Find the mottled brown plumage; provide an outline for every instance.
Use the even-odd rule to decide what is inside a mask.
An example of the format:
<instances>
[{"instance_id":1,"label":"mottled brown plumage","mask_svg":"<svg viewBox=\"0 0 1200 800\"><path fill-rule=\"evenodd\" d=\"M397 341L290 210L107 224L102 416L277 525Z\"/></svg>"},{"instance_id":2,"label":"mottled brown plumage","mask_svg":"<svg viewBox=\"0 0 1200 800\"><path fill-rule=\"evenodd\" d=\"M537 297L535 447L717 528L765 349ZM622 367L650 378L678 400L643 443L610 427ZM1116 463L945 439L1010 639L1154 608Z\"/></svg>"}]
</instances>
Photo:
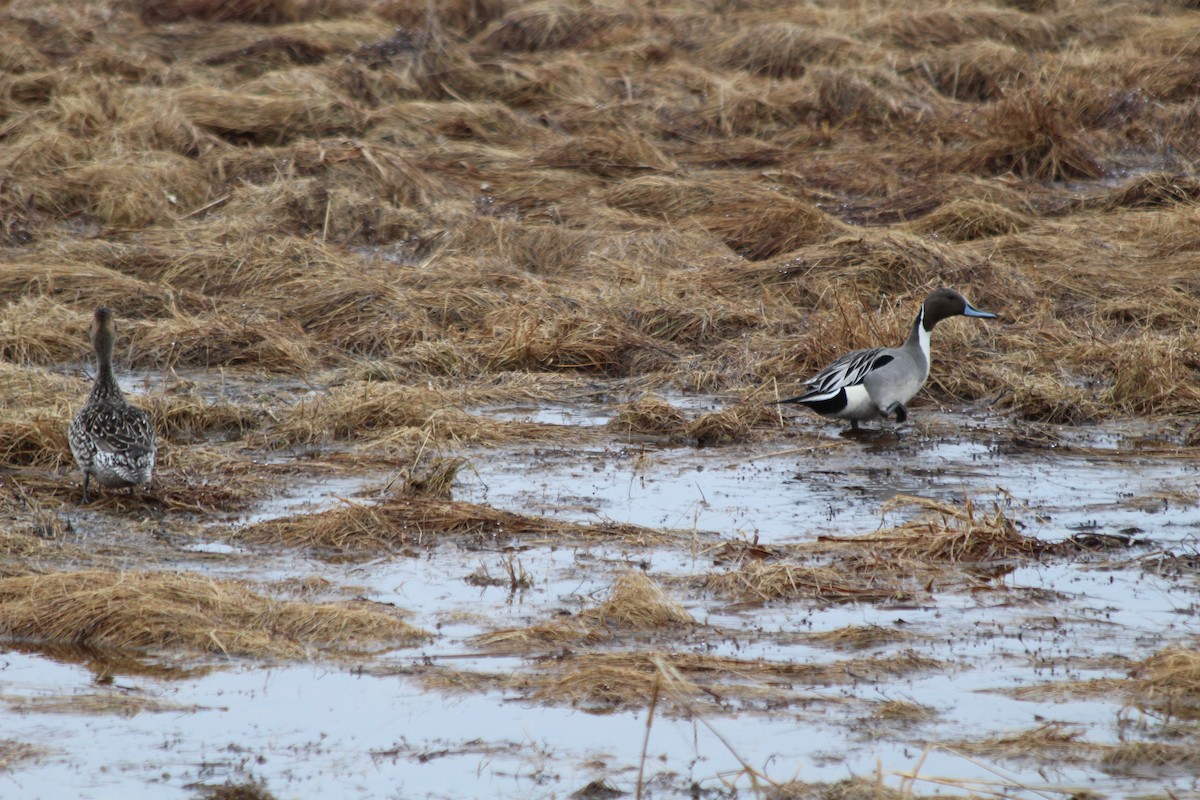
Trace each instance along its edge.
<instances>
[{"instance_id":1,"label":"mottled brown plumage","mask_svg":"<svg viewBox=\"0 0 1200 800\"><path fill-rule=\"evenodd\" d=\"M151 421L146 412L128 403L115 378L112 368L112 356L115 339L115 327L112 312L104 307L96 309L91 330L91 340L96 353L97 372L94 384L85 404L77 413L70 424L68 435L71 450L83 473L83 503L89 502L89 480L94 477L105 488L120 488L144 485L149 482L155 462L156 438Z\"/></svg>"}]
</instances>

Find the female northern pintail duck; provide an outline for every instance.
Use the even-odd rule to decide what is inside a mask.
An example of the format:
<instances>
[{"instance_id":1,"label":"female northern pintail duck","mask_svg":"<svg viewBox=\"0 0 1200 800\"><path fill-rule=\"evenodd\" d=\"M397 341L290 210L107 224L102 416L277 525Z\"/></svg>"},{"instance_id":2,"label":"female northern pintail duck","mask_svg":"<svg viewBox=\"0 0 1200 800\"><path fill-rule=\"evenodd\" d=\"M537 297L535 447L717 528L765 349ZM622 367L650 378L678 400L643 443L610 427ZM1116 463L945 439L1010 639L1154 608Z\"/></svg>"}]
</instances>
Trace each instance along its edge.
<instances>
[{"instance_id":1,"label":"female northern pintail duck","mask_svg":"<svg viewBox=\"0 0 1200 800\"><path fill-rule=\"evenodd\" d=\"M850 420L852 429L857 429L859 421L884 418L894 413L897 423L907 419L906 405L927 380L930 368L930 336L935 325L941 320L958 315L982 318L995 318L995 314L977 309L955 290L940 288L930 293L925 299L905 343L899 348L869 348L845 354L804 383L809 388L804 394L778 402L801 404L824 416Z\"/></svg>"},{"instance_id":2,"label":"female northern pintail duck","mask_svg":"<svg viewBox=\"0 0 1200 800\"><path fill-rule=\"evenodd\" d=\"M70 448L83 473L83 503L89 503L89 479L94 478L106 488L121 488L145 485L150 479L156 457L156 439L152 423L146 412L128 403L115 378L112 368L112 354L116 335L112 312L104 307L96 309L91 329L91 340L96 354L97 372L94 384L86 403L73 418L68 433Z\"/></svg>"}]
</instances>

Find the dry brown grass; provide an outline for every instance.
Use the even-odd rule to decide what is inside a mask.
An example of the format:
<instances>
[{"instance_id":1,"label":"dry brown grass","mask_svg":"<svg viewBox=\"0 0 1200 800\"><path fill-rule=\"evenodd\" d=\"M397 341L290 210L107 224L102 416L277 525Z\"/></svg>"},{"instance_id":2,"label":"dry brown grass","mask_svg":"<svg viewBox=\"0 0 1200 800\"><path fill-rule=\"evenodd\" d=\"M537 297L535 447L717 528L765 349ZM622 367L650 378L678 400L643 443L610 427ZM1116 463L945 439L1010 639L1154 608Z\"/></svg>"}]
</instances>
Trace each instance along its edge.
<instances>
[{"instance_id":1,"label":"dry brown grass","mask_svg":"<svg viewBox=\"0 0 1200 800\"><path fill-rule=\"evenodd\" d=\"M702 585L744 603L754 604L778 600L806 600L827 603L867 602L878 603L911 601L926 592L965 589L971 592L985 588L1012 562L1060 552L1061 548L1019 534L1014 523L995 505L989 515L978 514L968 498L961 507L921 498L897 496L884 505L884 511L916 507L926 512L921 517L874 533L850 536L821 536L814 542L762 554L747 551L736 554L735 569L707 574ZM881 635L901 636L896 632L851 629L814 636L816 640L836 646L870 646ZM998 572L989 572L983 567L996 567Z\"/></svg>"},{"instance_id":2,"label":"dry brown grass","mask_svg":"<svg viewBox=\"0 0 1200 800\"><path fill-rule=\"evenodd\" d=\"M184 651L264 658L302 658L318 653L337 655L412 644L427 636L384 607L364 603L318 604L276 600L254 593L238 582L215 580L188 573L81 571L0 578L0 630L5 636L48 643L69 643L102 647Z\"/></svg>"},{"instance_id":3,"label":"dry brown grass","mask_svg":"<svg viewBox=\"0 0 1200 800\"><path fill-rule=\"evenodd\" d=\"M1162 650L1137 663L1131 672L1127 689L1131 703L1140 707L1153 709L1169 716L1192 720L1200 719L1200 651L1193 647L1177 646Z\"/></svg>"},{"instance_id":4,"label":"dry brown grass","mask_svg":"<svg viewBox=\"0 0 1200 800\"><path fill-rule=\"evenodd\" d=\"M560 647L567 644L594 644L612 639L615 633L633 631L651 632L674 627L695 625L695 619L677 602L671 599L661 587L642 572L629 572L618 577L606 599L596 607L586 609L571 619L558 619L520 628L503 629L476 636L472 643L490 650L521 653L548 647Z\"/></svg>"},{"instance_id":5,"label":"dry brown grass","mask_svg":"<svg viewBox=\"0 0 1200 800\"><path fill-rule=\"evenodd\" d=\"M394 359L408 378L573 371L647 380L651 389L746 390L846 349L903 332L910 310L870 331L844 313L855 306L872 315L945 282L1021 310L990 342L994 357L978 377L950 375L932 390L945 399L995 398L1029 419L1076 423L1114 414L1195 413L1193 341L1137 341L1137 326L1195 319L1197 287L1175 279L1159 304L1137 301L1145 276L1158 279L1185 262L1192 236L1170 236L1153 215L1119 217L1126 211L1176 211L1180 230L1196 192L1178 155L1191 148L1186 74L1162 62L1194 58L1193 25L1173 6L1152 20L1133 7L978 6L857 9L712 8L685 3L652 11L621 2L597 4L462 2L436 9L402 0L349 11L321 4L178 0L131 15L46 5L53 26L16 28L4 39L6 124L0 158L12 173L0 189L0 240L19 250L7 280L16 320L35 323L3 334L2 351L18 363L59 364L86 358L86 343L71 330L95 303L114 304L137 336L128 353L134 366L244 367L299 376L364 357ZM1122 186L1086 184L1127 164L1155 168ZM1039 333L1062 322L1061 339L1045 358L1026 358ZM745 436L717 419L690 439L705 442ZM957 337L944 351L949 365L971 342ZM1103 273L1103 291L1082 291L1082 278ZM36 324L47 313L66 325Z\"/></svg>"},{"instance_id":6,"label":"dry brown grass","mask_svg":"<svg viewBox=\"0 0 1200 800\"><path fill-rule=\"evenodd\" d=\"M762 404L750 402L735 405L721 411L704 414L690 418L681 410L659 397L649 395L620 407L615 415L607 424L608 430L625 435L643 435L664 437L671 441L707 446L726 444L745 440L757 429L776 427L780 424L777 410Z\"/></svg>"},{"instance_id":7,"label":"dry brown grass","mask_svg":"<svg viewBox=\"0 0 1200 800\"><path fill-rule=\"evenodd\" d=\"M856 659L820 664L764 661L685 653L635 652L588 652L553 661L544 671L512 676L508 687L543 702L574 705L602 713L645 706L658 689L677 713L693 714L718 707L714 703L765 701L778 704L803 701L807 698L793 690L793 686L836 686L868 676L870 680L935 670L943 666L937 661L910 652L884 658Z\"/></svg>"},{"instance_id":8,"label":"dry brown grass","mask_svg":"<svg viewBox=\"0 0 1200 800\"><path fill-rule=\"evenodd\" d=\"M0 697L0 701L7 703L10 710L19 713L97 715L108 714L129 718L144 713L191 713L200 709L151 697L133 696L123 693L102 694L94 693L63 696L18 697L8 696Z\"/></svg>"},{"instance_id":9,"label":"dry brown grass","mask_svg":"<svg viewBox=\"0 0 1200 800\"><path fill-rule=\"evenodd\" d=\"M276 795L269 791L265 783L260 780L254 780L236 781L230 778L223 784L216 785L204 784L194 784L188 787L194 789L201 800L276 800Z\"/></svg>"},{"instance_id":10,"label":"dry brown grass","mask_svg":"<svg viewBox=\"0 0 1200 800\"><path fill-rule=\"evenodd\" d=\"M1055 548L1035 538L1023 536L995 503L989 515L977 514L973 503L968 498L961 507L917 497L896 496L882 506L885 513L899 508L916 507L926 512L919 519L873 534L844 538L826 537L822 540L835 548L848 544L869 549L874 556L926 563L993 563L1016 559L1034 558L1043 553L1053 552Z\"/></svg>"},{"instance_id":11,"label":"dry brown grass","mask_svg":"<svg viewBox=\"0 0 1200 800\"><path fill-rule=\"evenodd\" d=\"M1200 767L1200 757L1194 744L1174 744L1159 742L1133 742L1112 747L1100 761L1100 766L1104 771L1112 774L1137 776L1141 777L1168 774L1195 774Z\"/></svg>"},{"instance_id":12,"label":"dry brown grass","mask_svg":"<svg viewBox=\"0 0 1200 800\"><path fill-rule=\"evenodd\" d=\"M376 381L361 381L337 386L299 401L270 431L271 441L280 446L299 444L326 444L346 440L366 442L392 449L403 449L425 443L458 445L572 437L572 433L559 427L522 422L500 421L466 411L442 392Z\"/></svg>"},{"instance_id":13,"label":"dry brown grass","mask_svg":"<svg viewBox=\"0 0 1200 800\"><path fill-rule=\"evenodd\" d=\"M519 514L470 503L422 495L403 496L403 492L375 503L369 503L346 500L342 506L329 511L270 520L236 529L229 534L234 540L250 544L295 547L342 554L386 552L405 545L430 545L449 537L464 537L483 542L496 542L519 536L540 541L567 541L601 537L610 537L631 542L654 541L671 533L625 524L585 524Z\"/></svg>"},{"instance_id":14,"label":"dry brown grass","mask_svg":"<svg viewBox=\"0 0 1200 800\"><path fill-rule=\"evenodd\" d=\"M887 628L875 625L855 625L804 635L804 640L840 650L859 650L886 644L905 641L911 638L911 634L900 628Z\"/></svg>"},{"instance_id":15,"label":"dry brown grass","mask_svg":"<svg viewBox=\"0 0 1200 800\"><path fill-rule=\"evenodd\" d=\"M22 762L37 758L45 753L41 748L11 739L0 739L0 773L8 772Z\"/></svg>"},{"instance_id":16,"label":"dry brown grass","mask_svg":"<svg viewBox=\"0 0 1200 800\"><path fill-rule=\"evenodd\" d=\"M1083 740L1087 730L1058 722L1049 722L1032 729L1013 732L986 739L954 742L943 745L955 752L992 759L1027 759L1041 760L1050 752L1055 752L1057 759L1079 761L1102 750L1105 746Z\"/></svg>"},{"instance_id":17,"label":"dry brown grass","mask_svg":"<svg viewBox=\"0 0 1200 800\"><path fill-rule=\"evenodd\" d=\"M920 590L910 579L881 569L878 574L865 574L832 567L782 562L766 562L752 560L745 562L739 570L712 574L705 581L706 587L746 603L760 603L775 600L790 600L805 599L828 603L843 603L862 602L881 603L912 600Z\"/></svg>"},{"instance_id":18,"label":"dry brown grass","mask_svg":"<svg viewBox=\"0 0 1200 800\"><path fill-rule=\"evenodd\" d=\"M617 579L608 598L594 610L594 617L601 622L639 630L648 630L673 625L691 625L696 621L683 607L669 597L662 588L642 572L628 572Z\"/></svg>"}]
</instances>

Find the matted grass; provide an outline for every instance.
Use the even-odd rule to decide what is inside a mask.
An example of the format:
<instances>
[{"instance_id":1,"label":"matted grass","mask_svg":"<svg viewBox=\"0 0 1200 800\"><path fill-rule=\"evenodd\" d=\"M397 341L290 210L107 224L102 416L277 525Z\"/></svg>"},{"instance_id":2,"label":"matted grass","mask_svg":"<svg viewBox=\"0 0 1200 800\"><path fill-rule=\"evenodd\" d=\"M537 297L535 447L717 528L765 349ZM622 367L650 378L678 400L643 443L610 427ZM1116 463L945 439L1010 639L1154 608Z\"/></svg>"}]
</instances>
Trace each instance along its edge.
<instances>
[{"instance_id":1,"label":"matted grass","mask_svg":"<svg viewBox=\"0 0 1200 800\"><path fill-rule=\"evenodd\" d=\"M935 670L943 665L938 661L909 651L892 656L819 663L778 662L686 653L636 652L586 652L551 662L544 671L515 675L507 682L512 689L544 702L572 705L600 713L645 706L659 690L677 713L691 714L713 707L713 703L766 701L776 703L811 701L811 696L794 691L794 686L837 686L865 678L871 680Z\"/></svg>"},{"instance_id":2,"label":"matted grass","mask_svg":"<svg viewBox=\"0 0 1200 800\"><path fill-rule=\"evenodd\" d=\"M564 542L600 538L614 538L626 542L647 543L670 537L672 532L619 523L598 523L588 524L520 514L486 506L438 497L401 492L377 502L345 501L343 505L328 511L269 520L238 528L230 532L231 539L247 544L294 547L335 554L387 552L406 545L431 545L451 537L487 542L503 541L515 536L542 542Z\"/></svg>"},{"instance_id":3,"label":"matted grass","mask_svg":"<svg viewBox=\"0 0 1200 800\"><path fill-rule=\"evenodd\" d=\"M521 440L575 438L575 434L560 426L492 419L487 416L467 413L447 392L377 381L360 381L341 385L303 399L285 412L282 419L270 429L269 438L277 446L304 444L325 444L346 440L399 449L431 443L437 445L495 444Z\"/></svg>"},{"instance_id":4,"label":"matted grass","mask_svg":"<svg viewBox=\"0 0 1200 800\"><path fill-rule=\"evenodd\" d=\"M618 632L640 631L649 632L681 626L692 626L697 622L679 603L669 597L665 591L644 573L628 572L617 578L606 600L570 619L558 619L521 628L504 629L479 635L471 641L478 646L503 652L520 652L570 644L593 644L610 639Z\"/></svg>"},{"instance_id":5,"label":"matted grass","mask_svg":"<svg viewBox=\"0 0 1200 800\"><path fill-rule=\"evenodd\" d=\"M10 739L0 739L0 773L9 772L23 762L35 759L45 754L43 749L29 744Z\"/></svg>"},{"instance_id":6,"label":"matted grass","mask_svg":"<svg viewBox=\"0 0 1200 800\"><path fill-rule=\"evenodd\" d=\"M1131 671L1127 690L1130 702L1140 707L1152 709L1172 717L1194 720L1200 719L1200 649L1181 645L1164 649L1137 663Z\"/></svg>"},{"instance_id":7,"label":"matted grass","mask_svg":"<svg viewBox=\"0 0 1200 800\"><path fill-rule=\"evenodd\" d=\"M703 586L744 603L754 604L776 600L805 600L829 603L867 602L872 603L906 602L935 590L977 590L993 586L990 576L979 567L996 567L1002 573L1007 564L1062 552L1062 548L1018 533L1014 524L997 505L987 514L979 514L968 498L961 507L917 497L896 496L883 505L885 512L914 507L925 511L920 517L870 534L818 537L815 542L793 545L776 553L733 552L738 556L734 569L711 573L701 579ZM837 646L836 634L832 633L830 644ZM851 643L855 638L853 629L847 632Z\"/></svg>"},{"instance_id":8,"label":"matted grass","mask_svg":"<svg viewBox=\"0 0 1200 800\"><path fill-rule=\"evenodd\" d=\"M710 574L703 580L705 587L726 596L751 604L783 599L789 600L806 599L826 603L851 603L856 602L879 603L910 601L920 594L920 587L907 575L900 575L891 569L883 568L872 574L836 567L784 562L765 562L754 559L748 561L737 570Z\"/></svg>"},{"instance_id":9,"label":"matted grass","mask_svg":"<svg viewBox=\"0 0 1200 800\"><path fill-rule=\"evenodd\" d=\"M34 697L0 696L0 702L6 703L11 712L22 713L92 715L113 715L129 718L145 713L172 713L176 714L193 713L202 709L197 706L187 706L156 698L135 696L123 693L103 693L75 694L64 696L38 696Z\"/></svg>"},{"instance_id":10,"label":"matted grass","mask_svg":"<svg viewBox=\"0 0 1200 800\"><path fill-rule=\"evenodd\" d=\"M154 241L159 268L139 258L55 267L77 304L140 280L122 314L162 319L179 300L205 319L148 328L139 365L248 365L297 373L353 355L394 356L406 351L413 375L569 369L684 383L743 388L749 376L778 379L780 338L809 353L805 367L863 342L850 324L833 331L795 326L811 310L914 300L940 282L1019 305L1035 294L1055 301L1024 312L995 342L989 370L969 383L952 374L935 392L975 400L1015 386L1005 402L1031 419L1076 422L1107 414L1195 411L1184 369L1148 395L1120 390L1142 382L1114 359L1130 348L1097 349L1093 343L1124 342L1130 322L1194 318L1194 286L1174 313L1126 300L1120 286L1139 282L1141 247L1159 240L1148 216L1114 228L1099 221L1125 208L1184 208L1194 193L1170 168L1189 98L1178 79L1147 67L1164 48L1137 9L999 9L886 8L853 15L834 10L730 9L719 24L686 3L654 15L621 3L582 9L551 3L447 9L433 16L477 38L463 43L426 26L429 10L394 3L352 16L234 10L198 2L172 12L171 52L196 69L175 72L154 47L161 19L88 17L93 39L87 54L33 30L14 33L11 150L20 169L10 186L7 240L72 238L63 221L73 216L129 229L133 251ZM709 284L700 295L674 288L691 280L686 257L661 260L655 252L689 251L698 227L734 252L767 265L801 307L755 317L751 309L773 303L764 284ZM611 287L635 272L663 297L652 319L696 319L696 298L745 318L744 326L708 328L702 338L621 323L630 296ZM1088 192L1013 180L1095 177L1141 148L1169 162L1154 182ZM361 268L363 256L299 244L299 238L409 248L385 278ZM453 252L487 263L480 283L437 307L428 291L462 275ZM1069 318L1065 345L1049 359L1026 363L1030 331ZM1043 233L1075 255L1021 253L1016 238L1070 212L1063 225ZM1103 258L1069 230L1082 221L1118 240L1117 258ZM1089 298L1075 293L1071 274L1083 260L1115 285ZM610 247L648 220L669 221L655 248ZM1137 364L1187 363L1192 343L1182 342L1177 356L1150 342L1130 359ZM43 331L21 359L57 364L69 355ZM771 345L758 357L727 357L747 328ZM87 86L55 79L51 70L73 59L90 67ZM534 326L513 308L534 292L566 300L536 308ZM1187 50L1184 19L1174 11L1154 23ZM910 241L894 226L882 246L861 219L908 226ZM537 288L524 274L580 274L589 277ZM221 24L249 19L272 28L259 37ZM703 263L736 265L728 251L705 247ZM1156 108L1124 89L1137 75ZM23 290L37 298L62 287L28 283ZM67 32L80 25L52 3ZM838 129L797 133L803 121ZM690 374L672 378L671 365L687 363ZM286 320L261 312L284 307ZM621 257L633 268L610 271Z\"/></svg>"},{"instance_id":11,"label":"matted grass","mask_svg":"<svg viewBox=\"0 0 1200 800\"><path fill-rule=\"evenodd\" d=\"M683 411L658 396L648 395L620 407L606 426L612 432L627 435L641 435L660 436L672 441L704 446L725 444L747 440L757 430L779 427L781 420L777 409L758 403L749 402L731 406L721 411L702 414L690 418Z\"/></svg>"},{"instance_id":12,"label":"matted grass","mask_svg":"<svg viewBox=\"0 0 1200 800\"><path fill-rule=\"evenodd\" d=\"M273 599L253 592L241 583L186 573L93 570L0 578L0 634L25 641L215 654L261 658L306 658L315 655L335 656L412 645L428 635L405 622L393 609L364 602L315 604Z\"/></svg>"},{"instance_id":13,"label":"matted grass","mask_svg":"<svg viewBox=\"0 0 1200 800\"><path fill-rule=\"evenodd\" d=\"M929 563L994 563L1017 559L1035 558L1044 553L1054 552L1057 548L1038 539L1021 535L1014 524L996 504L988 514L977 514L974 504L968 498L961 507L917 497L895 496L883 505L884 514L898 508L915 507L926 512L919 518L877 533L850 537L821 537L833 552L845 552L845 545L869 550L873 557Z\"/></svg>"}]
</instances>

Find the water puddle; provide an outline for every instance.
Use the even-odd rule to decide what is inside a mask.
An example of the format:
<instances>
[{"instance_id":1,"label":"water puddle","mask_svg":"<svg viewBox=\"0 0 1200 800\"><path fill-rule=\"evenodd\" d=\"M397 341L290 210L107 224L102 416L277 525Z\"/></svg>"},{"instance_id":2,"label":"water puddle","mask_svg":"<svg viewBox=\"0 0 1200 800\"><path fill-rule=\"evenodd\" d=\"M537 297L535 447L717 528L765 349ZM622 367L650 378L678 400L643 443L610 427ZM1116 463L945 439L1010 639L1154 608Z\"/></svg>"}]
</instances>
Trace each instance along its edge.
<instances>
[{"instance_id":1,"label":"water puddle","mask_svg":"<svg viewBox=\"0 0 1200 800\"><path fill-rule=\"evenodd\" d=\"M1018 699L1012 691L1049 681L1123 677L1126 665L1200 634L1200 583L1139 568L1137 558L1159 552L1193 552L1200 530L1196 462L1134 447L1118 432L1092 431L1052 449L1013 449L997 434L1005 422L934 414L921 434L845 440L835 435L795 448L786 441L721 448L655 447L618 439L582 449L530 446L470 452L472 469L460 471L455 497L508 510L578 521L608 520L698 533L651 546L604 542L556 545L515 541L503 551L462 540L371 559L331 561L296 553L254 553L208 541L189 548L227 556L203 564L205 572L270 585L312 577L335 599L359 596L405 608L434 639L360 664L254 665L232 661L211 672L162 675L126 672L106 677L67 659L14 649L2 654L7 738L43 747L45 755L0 778L28 797L122 798L154 786L165 796L186 797L189 784L260 779L278 796L463 797L566 797L599 779L625 792L635 791L648 719L645 707L595 715L566 704L540 703L514 676L543 674L561 661L597 653L645 650L797 665L832 666L831 675L772 686L771 702L731 699L698 717L663 711L652 722L644 767L649 797L683 797L732 784L750 793L745 763L776 780L832 781L882 772L889 787L908 769L1014 797L1066 796L1066 786L1112 796L1167 788L1179 795L1198 791L1195 777L1180 771L1146 780L1096 767L1096 760L995 758L959 753L956 744L1052 724L1079 731L1079 741L1103 748L1153 733L1164 722L1127 707L1119 695ZM1135 546L1093 557L1020 564L981 592L930 593L906 604L779 602L749 607L703 590L695 580L717 570L710 547L721 541L782 545L876 530L884 501L898 494L1000 507L1030 535L1056 542L1084 532L1123 535ZM578 643L521 653L488 653L473 637L573 617L602 603L620 574L643 570L691 613L698 624L673 636L621 634L594 646ZM246 523L367 500L355 496L379 475L293 481L289 491L241 518ZM35 699L81 697L111 692L158 701L133 715L41 712ZM916 653L931 665L892 675L861 674L865 659L899 659ZM812 636L854 627L888 634L851 651ZM602 426L603 412L549 408L537 421ZM527 588L506 586L506 563L528 573ZM896 722L880 710L900 706L914 714ZM456 676L462 685L429 682L438 675Z\"/></svg>"},{"instance_id":2,"label":"water puddle","mask_svg":"<svg viewBox=\"0 0 1200 800\"><path fill-rule=\"evenodd\" d=\"M697 528L769 543L810 540L818 535L868 531L880 524L880 505L896 495L915 495L948 502L1000 502L1033 529L1024 531L1055 540L1098 525L1112 532L1136 527L1161 542L1181 542L1200 536L1200 508L1196 505L1200 466L1175 459L1149 456L1128 461L1109 458L1116 437L1093 431L1061 455L1045 451L1008 451L991 441L994 426L940 414L932 429L958 428L929 438L882 436L860 442L831 439L831 445L791 448L780 445L710 449L611 444L591 449L517 448L504 452L488 451L472 461L474 475L465 475L457 496L475 502L580 520L598 517L656 527Z\"/></svg>"}]
</instances>

